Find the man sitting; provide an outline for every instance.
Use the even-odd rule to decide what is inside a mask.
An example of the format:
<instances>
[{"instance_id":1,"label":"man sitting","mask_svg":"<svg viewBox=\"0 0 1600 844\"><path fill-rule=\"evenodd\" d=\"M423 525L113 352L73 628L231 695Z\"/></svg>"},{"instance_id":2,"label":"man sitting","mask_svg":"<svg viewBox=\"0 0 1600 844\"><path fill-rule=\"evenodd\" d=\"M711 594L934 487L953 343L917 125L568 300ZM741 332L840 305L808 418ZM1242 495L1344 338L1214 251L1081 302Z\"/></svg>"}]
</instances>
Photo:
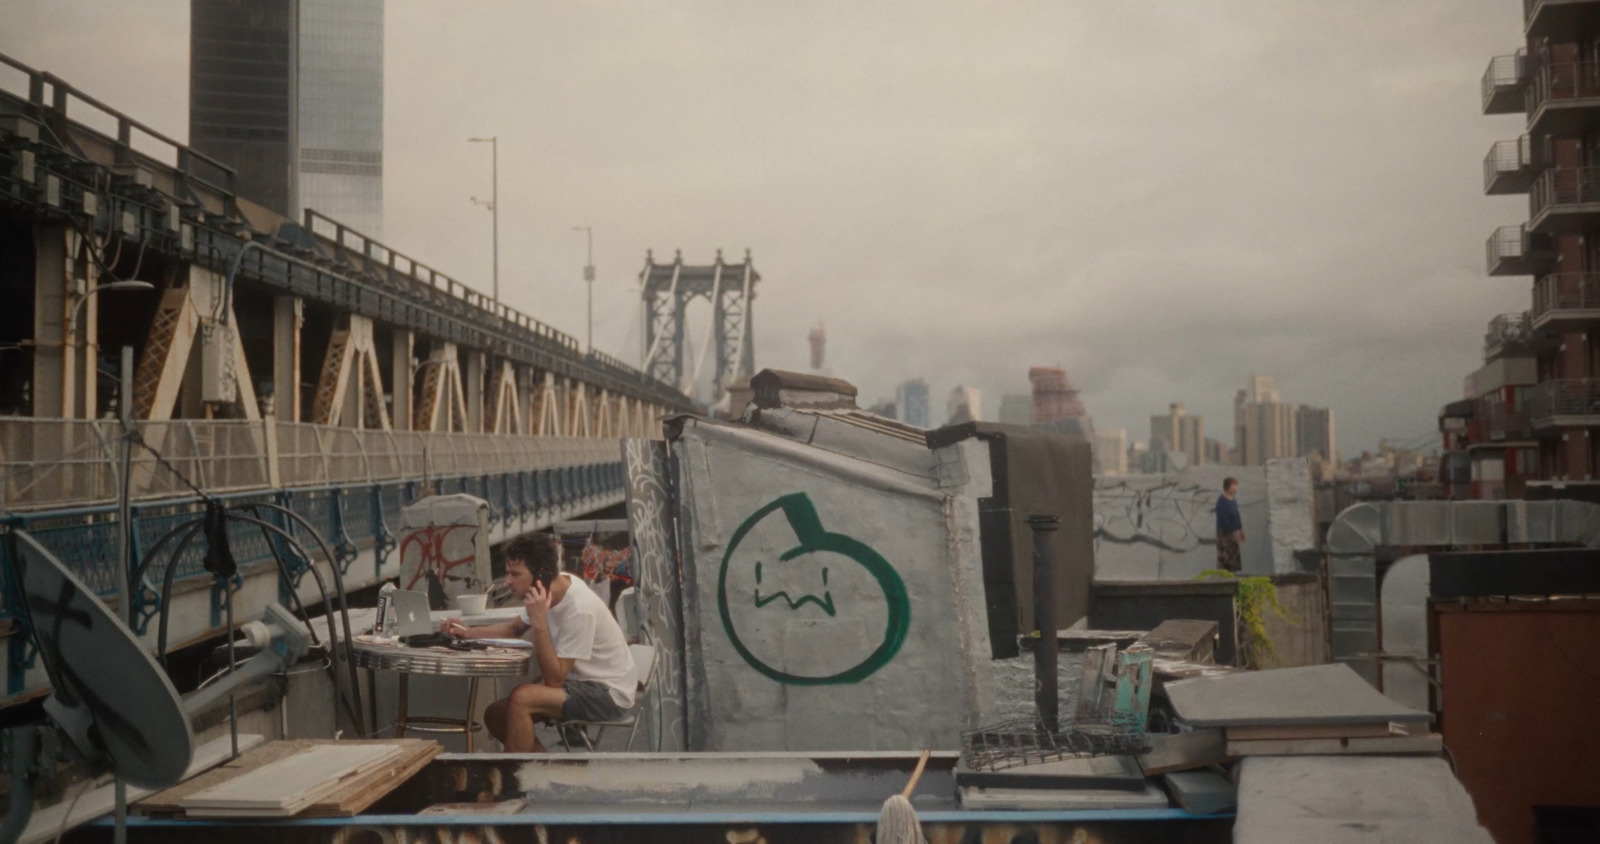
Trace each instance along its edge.
<instances>
[{"instance_id":1,"label":"man sitting","mask_svg":"<svg viewBox=\"0 0 1600 844\"><path fill-rule=\"evenodd\" d=\"M505 546L505 583L524 604L520 618L486 627L470 628L454 617L443 624L443 632L465 638L504 638L525 636L532 642L540 680L517 686L506 698L490 704L485 713L485 724L508 752L545 752L533 729L536 721L561 720L605 721L618 719L634 704L634 663L623 633L606 606L578 577L560 571L560 544L550 534L533 534L511 539Z\"/></svg>"}]
</instances>

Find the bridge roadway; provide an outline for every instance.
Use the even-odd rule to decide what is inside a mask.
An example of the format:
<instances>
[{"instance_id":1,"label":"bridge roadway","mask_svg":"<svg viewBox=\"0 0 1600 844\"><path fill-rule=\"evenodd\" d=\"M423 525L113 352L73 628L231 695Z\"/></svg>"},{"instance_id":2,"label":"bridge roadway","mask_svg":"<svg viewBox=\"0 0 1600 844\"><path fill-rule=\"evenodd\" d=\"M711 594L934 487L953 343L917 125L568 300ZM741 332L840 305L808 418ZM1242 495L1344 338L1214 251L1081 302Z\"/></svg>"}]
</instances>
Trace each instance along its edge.
<instances>
[{"instance_id":1,"label":"bridge roadway","mask_svg":"<svg viewBox=\"0 0 1600 844\"><path fill-rule=\"evenodd\" d=\"M426 492L469 492L490 501L492 541L618 504L623 496L620 438L659 436L661 417L695 408L682 393L421 263L312 210L292 221L235 193L234 171L53 77L0 54L0 254L0 283L11 307L33 306L32 331L13 318L0 331L0 525L32 531L103 597L116 594L118 424L97 417L130 406L141 437L208 494L231 500L271 501L303 515L334 548L333 559L289 560L296 568L338 566L352 590L395 574L399 510ZM130 475L135 501L130 528L137 560L162 533L200 510L194 495L148 452L138 450ZM179 589L167 611L175 646L220 633L220 605L195 544L176 563ZM30 648L8 565L0 598L0 635L7 639L3 703L42 688L44 673ZM238 620L252 619L267 601L285 599L268 543L258 531L234 531L244 576L235 606ZM94 374L107 366L100 349L132 345L138 363L131 393ZM152 644L161 560L132 599ZM147 280L153 290L100 292L112 280ZM303 600L319 600L314 578L301 577L294 588Z\"/></svg>"}]
</instances>

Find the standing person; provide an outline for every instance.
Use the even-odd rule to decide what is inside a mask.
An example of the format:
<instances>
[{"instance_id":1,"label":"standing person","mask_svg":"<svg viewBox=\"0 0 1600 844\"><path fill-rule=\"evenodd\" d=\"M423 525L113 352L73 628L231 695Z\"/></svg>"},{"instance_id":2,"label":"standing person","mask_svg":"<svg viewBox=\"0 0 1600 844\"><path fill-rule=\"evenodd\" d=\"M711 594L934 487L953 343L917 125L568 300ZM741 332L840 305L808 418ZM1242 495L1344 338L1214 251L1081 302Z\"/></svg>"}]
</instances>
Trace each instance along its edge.
<instances>
[{"instance_id":1,"label":"standing person","mask_svg":"<svg viewBox=\"0 0 1600 844\"><path fill-rule=\"evenodd\" d=\"M1224 480L1222 494L1217 500L1215 507L1217 563L1217 568L1231 572L1239 572L1242 566L1240 546L1246 541L1240 512L1236 498L1238 483L1237 479L1229 477Z\"/></svg>"},{"instance_id":2,"label":"standing person","mask_svg":"<svg viewBox=\"0 0 1600 844\"><path fill-rule=\"evenodd\" d=\"M578 577L560 570L560 544L549 534L533 534L509 540L505 548L506 582L514 596L522 600L524 611L519 618L491 626L470 628L454 617L443 624L443 633L466 638L530 637L540 679L517 686L507 697L489 705L485 712L484 723L509 753L545 752L534 731L536 721L563 720L607 721L620 719L634 703L634 662L622 631L605 604Z\"/></svg>"}]
</instances>

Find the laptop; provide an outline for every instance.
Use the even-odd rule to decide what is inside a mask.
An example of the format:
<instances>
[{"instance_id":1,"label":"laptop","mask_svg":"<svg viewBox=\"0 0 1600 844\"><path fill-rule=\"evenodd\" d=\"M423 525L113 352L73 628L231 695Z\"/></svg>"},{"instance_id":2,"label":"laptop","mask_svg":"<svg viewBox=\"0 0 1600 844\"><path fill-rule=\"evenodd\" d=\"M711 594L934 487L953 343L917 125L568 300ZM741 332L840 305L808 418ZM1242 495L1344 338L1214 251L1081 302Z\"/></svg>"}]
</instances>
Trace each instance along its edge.
<instances>
[{"instance_id":1,"label":"laptop","mask_svg":"<svg viewBox=\"0 0 1600 844\"><path fill-rule=\"evenodd\" d=\"M396 622L393 630L384 632L402 638L427 634L437 632L431 619L428 595L422 592L399 590L390 593L391 604Z\"/></svg>"}]
</instances>

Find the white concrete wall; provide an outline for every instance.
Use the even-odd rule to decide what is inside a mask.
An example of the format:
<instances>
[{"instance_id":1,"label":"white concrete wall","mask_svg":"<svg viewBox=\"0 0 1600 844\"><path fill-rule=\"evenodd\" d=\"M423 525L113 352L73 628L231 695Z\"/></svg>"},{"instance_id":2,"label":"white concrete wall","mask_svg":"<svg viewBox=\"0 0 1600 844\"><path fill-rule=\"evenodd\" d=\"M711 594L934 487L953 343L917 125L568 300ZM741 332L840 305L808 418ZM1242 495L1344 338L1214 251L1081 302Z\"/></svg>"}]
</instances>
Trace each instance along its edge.
<instances>
[{"instance_id":1,"label":"white concrete wall","mask_svg":"<svg viewBox=\"0 0 1600 844\"><path fill-rule=\"evenodd\" d=\"M1225 477L1236 477L1240 484L1237 496L1247 540L1241 550L1244 574L1263 575L1295 571L1293 552L1315 546L1315 530L1309 469L1304 458L1273 460L1263 467L1247 467L1212 465L1187 468L1175 473L1096 478L1095 485L1095 537L1096 576L1097 580L1188 579L1216 566L1215 504Z\"/></svg>"},{"instance_id":2,"label":"white concrete wall","mask_svg":"<svg viewBox=\"0 0 1600 844\"><path fill-rule=\"evenodd\" d=\"M690 421L672 447L679 483L679 540L683 549L686 652L690 747L698 750L955 749L961 731L979 725L995 694L982 596L970 594L981 566L977 553L976 496L988 494L987 459L967 462L967 482L939 490L931 478L836 454L759 431ZM956 447L962 460L986 450L975 444Z\"/></svg>"}]
</instances>

